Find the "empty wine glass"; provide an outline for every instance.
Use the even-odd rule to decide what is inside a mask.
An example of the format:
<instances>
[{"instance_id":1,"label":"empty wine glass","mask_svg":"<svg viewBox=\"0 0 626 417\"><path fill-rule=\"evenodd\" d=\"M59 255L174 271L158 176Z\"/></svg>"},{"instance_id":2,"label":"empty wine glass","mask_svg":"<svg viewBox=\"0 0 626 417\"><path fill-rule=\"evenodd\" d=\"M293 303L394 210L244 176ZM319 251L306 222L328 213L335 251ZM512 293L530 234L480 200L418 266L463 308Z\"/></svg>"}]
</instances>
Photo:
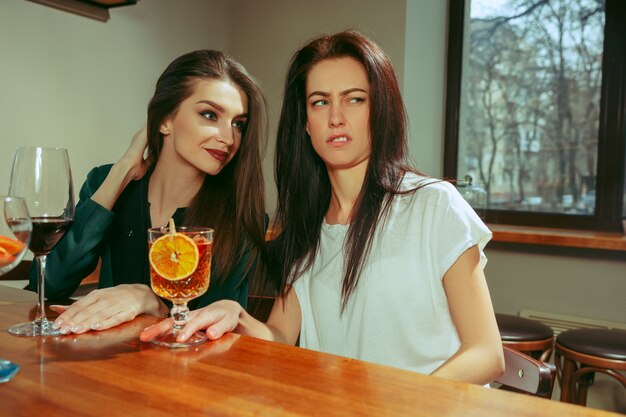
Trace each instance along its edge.
<instances>
[{"instance_id":1,"label":"empty wine glass","mask_svg":"<svg viewBox=\"0 0 626 417\"><path fill-rule=\"evenodd\" d=\"M71 172L68 154L66 149L58 148L22 147L17 149L13 162L9 193L15 195L23 197L25 201L32 220L32 233L29 248L33 253L38 267L38 303L35 321L14 326L8 329L11 334L21 336L50 336L59 335L61 331L52 328L52 322L46 318L44 288L46 264L46 256L56 245L70 227L74 218L74 196Z\"/></svg>"},{"instance_id":2,"label":"empty wine glass","mask_svg":"<svg viewBox=\"0 0 626 417\"><path fill-rule=\"evenodd\" d=\"M13 196L0 196L0 213L2 216L0 219L0 275L7 273L19 264L27 250L30 241L32 229L32 224L24 199Z\"/></svg>"}]
</instances>

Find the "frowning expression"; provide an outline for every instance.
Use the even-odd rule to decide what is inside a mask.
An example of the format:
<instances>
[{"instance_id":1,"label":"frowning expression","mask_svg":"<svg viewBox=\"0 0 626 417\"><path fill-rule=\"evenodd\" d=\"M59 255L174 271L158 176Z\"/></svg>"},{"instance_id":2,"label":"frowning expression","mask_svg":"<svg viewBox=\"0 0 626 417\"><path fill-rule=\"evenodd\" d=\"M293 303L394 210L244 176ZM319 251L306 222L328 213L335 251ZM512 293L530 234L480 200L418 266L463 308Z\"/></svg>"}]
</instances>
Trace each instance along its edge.
<instances>
[{"instance_id":1,"label":"frowning expression","mask_svg":"<svg viewBox=\"0 0 626 417\"><path fill-rule=\"evenodd\" d=\"M368 162L371 151L371 145L369 121L370 115L370 87L365 67L358 61L349 57L324 60L313 66L307 77L306 86L306 102L307 118L306 129L316 152L326 164L328 169L344 169Z\"/></svg>"},{"instance_id":2,"label":"frowning expression","mask_svg":"<svg viewBox=\"0 0 626 417\"><path fill-rule=\"evenodd\" d=\"M169 141L178 159L207 174L216 175L230 162L239 149L247 120L247 96L238 86L226 80L208 79L201 79L196 82L191 95L182 101L176 113L160 126L160 131L164 136L164 142Z\"/></svg>"}]
</instances>

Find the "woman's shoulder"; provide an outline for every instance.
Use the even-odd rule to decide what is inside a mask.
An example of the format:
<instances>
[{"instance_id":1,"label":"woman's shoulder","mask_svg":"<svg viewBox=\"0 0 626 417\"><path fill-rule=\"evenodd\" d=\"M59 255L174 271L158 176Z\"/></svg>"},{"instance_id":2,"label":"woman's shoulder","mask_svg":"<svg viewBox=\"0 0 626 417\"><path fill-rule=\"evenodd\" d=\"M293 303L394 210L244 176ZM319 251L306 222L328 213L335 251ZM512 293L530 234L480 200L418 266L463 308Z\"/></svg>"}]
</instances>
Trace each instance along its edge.
<instances>
[{"instance_id":1,"label":"woman's shoulder","mask_svg":"<svg viewBox=\"0 0 626 417\"><path fill-rule=\"evenodd\" d=\"M405 174L395 199L403 206L409 208L413 211L421 212L428 211L441 211L451 206L456 207L462 207L464 203L463 199L454 186L454 185L447 181L410 172Z\"/></svg>"},{"instance_id":2,"label":"woman's shoulder","mask_svg":"<svg viewBox=\"0 0 626 417\"><path fill-rule=\"evenodd\" d=\"M447 181L440 179L426 176L412 172L406 172L401 183L399 188L401 193L411 193L435 195L448 196L453 195L456 191L455 187Z\"/></svg>"},{"instance_id":3,"label":"woman's shoulder","mask_svg":"<svg viewBox=\"0 0 626 417\"><path fill-rule=\"evenodd\" d=\"M398 213L410 213L408 217L415 217L425 219L434 224L439 224L443 227L454 225L464 224L471 228L478 227L481 232L489 233L488 229L452 183L445 180L421 176L414 174L407 175L403 182L412 185L408 192L398 194L399 204L397 204Z\"/></svg>"}]
</instances>

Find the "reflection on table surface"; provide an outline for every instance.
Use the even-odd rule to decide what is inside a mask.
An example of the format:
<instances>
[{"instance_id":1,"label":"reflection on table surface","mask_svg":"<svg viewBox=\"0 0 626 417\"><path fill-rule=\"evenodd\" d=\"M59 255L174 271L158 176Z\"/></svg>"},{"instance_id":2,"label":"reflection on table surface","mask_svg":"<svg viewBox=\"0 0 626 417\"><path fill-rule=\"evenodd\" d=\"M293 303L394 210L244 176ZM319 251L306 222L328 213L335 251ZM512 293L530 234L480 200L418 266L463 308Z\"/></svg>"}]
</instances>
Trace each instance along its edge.
<instances>
[{"instance_id":1,"label":"reflection on table surface","mask_svg":"<svg viewBox=\"0 0 626 417\"><path fill-rule=\"evenodd\" d=\"M226 335L219 340L182 350L163 348L139 341L138 336L143 328L158 321L156 317L142 316L111 330L83 334L41 338L22 338L9 335L6 330L10 325L27 320L33 301L0 305L0 356L21 365L21 370L10 382L0 385L0 415L21 416L172 416L176 415L195 416L220 415L231 416L332 415L395 416L420 415L447 416L586 416L599 417L617 414L442 379L233 334ZM0 301L17 294L0 287Z\"/></svg>"},{"instance_id":2,"label":"reflection on table surface","mask_svg":"<svg viewBox=\"0 0 626 417\"><path fill-rule=\"evenodd\" d=\"M16 302L37 302L37 294L33 292L19 289L3 285L0 281L0 305L12 304Z\"/></svg>"}]
</instances>

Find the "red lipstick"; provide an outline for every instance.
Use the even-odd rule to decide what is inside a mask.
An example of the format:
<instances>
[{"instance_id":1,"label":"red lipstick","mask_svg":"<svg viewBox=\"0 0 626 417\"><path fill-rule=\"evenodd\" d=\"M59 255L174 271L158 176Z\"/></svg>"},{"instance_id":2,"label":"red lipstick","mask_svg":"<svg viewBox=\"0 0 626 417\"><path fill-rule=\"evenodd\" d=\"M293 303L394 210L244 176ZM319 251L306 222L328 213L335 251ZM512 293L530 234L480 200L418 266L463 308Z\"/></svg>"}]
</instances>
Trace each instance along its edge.
<instances>
[{"instance_id":1,"label":"red lipstick","mask_svg":"<svg viewBox=\"0 0 626 417\"><path fill-rule=\"evenodd\" d=\"M206 149L207 152L217 160L221 162L225 161L227 158L229 154L226 152L216 149Z\"/></svg>"}]
</instances>

